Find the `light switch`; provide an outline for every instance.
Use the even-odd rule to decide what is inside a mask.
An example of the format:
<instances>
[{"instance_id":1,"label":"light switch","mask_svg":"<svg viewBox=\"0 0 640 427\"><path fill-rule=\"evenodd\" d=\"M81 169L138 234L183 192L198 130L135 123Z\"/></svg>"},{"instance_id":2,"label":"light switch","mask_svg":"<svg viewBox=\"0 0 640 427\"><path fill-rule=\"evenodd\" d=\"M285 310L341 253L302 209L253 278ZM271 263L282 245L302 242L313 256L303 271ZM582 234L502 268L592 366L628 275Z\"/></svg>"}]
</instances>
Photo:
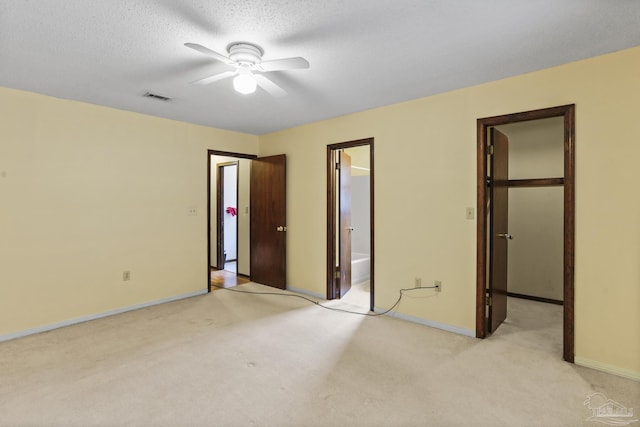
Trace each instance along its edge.
<instances>
[{"instance_id":1,"label":"light switch","mask_svg":"<svg viewBox=\"0 0 640 427\"><path fill-rule=\"evenodd\" d=\"M470 207L467 207L466 210L466 219L469 220L473 220L474 218L474 208Z\"/></svg>"}]
</instances>

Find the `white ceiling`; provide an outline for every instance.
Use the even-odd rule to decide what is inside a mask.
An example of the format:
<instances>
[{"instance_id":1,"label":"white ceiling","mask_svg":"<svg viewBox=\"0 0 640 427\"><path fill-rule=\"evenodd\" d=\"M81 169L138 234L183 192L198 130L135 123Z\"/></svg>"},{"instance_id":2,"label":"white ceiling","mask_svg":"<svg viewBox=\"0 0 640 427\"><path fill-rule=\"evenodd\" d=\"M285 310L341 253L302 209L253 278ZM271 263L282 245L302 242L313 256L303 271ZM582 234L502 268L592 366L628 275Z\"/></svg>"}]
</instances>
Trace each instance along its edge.
<instances>
[{"instance_id":1,"label":"white ceiling","mask_svg":"<svg viewBox=\"0 0 640 427\"><path fill-rule=\"evenodd\" d=\"M203 0L0 0L0 86L20 89L219 128L259 134L511 76L640 45L640 0ZM289 93L283 98L273 98L260 89L251 96L233 92L231 78L202 87L188 83L213 73L219 63L182 45L186 42L198 43L225 54L228 44L238 41L250 41L264 48L264 60L301 56L310 61L310 69L268 73L270 78ZM148 91L173 98L169 103L141 96Z\"/></svg>"}]
</instances>

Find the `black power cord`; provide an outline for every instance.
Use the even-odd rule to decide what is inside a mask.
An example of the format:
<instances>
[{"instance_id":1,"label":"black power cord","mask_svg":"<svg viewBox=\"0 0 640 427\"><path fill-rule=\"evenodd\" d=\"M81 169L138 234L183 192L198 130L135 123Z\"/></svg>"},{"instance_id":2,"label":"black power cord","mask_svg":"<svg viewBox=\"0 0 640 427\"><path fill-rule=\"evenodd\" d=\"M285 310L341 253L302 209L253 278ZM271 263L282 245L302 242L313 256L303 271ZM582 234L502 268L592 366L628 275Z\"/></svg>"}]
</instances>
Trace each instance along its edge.
<instances>
[{"instance_id":1,"label":"black power cord","mask_svg":"<svg viewBox=\"0 0 640 427\"><path fill-rule=\"evenodd\" d=\"M408 288L399 289L399 296L395 303L388 309L379 313L373 313L369 312L365 313L358 312L337 308L325 306L318 301L312 299L301 295L289 293L263 292L253 291L247 291L219 286L217 285L211 284L211 286L221 289L234 292L248 294L281 296L299 298L325 309L335 311L371 317L375 317L384 315L392 311L400 302L405 292L413 291L423 289L435 289L439 287L436 286Z\"/></svg>"}]
</instances>

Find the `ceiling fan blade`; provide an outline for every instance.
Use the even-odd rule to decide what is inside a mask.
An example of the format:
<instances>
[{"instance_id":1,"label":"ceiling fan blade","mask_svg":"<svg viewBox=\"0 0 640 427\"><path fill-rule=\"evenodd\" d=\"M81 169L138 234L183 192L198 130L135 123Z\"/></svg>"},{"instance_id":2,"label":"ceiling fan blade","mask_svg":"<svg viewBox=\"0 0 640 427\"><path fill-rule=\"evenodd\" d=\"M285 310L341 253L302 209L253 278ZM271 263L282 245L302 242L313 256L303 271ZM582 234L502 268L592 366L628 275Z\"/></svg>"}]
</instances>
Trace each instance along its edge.
<instances>
[{"instance_id":1,"label":"ceiling fan blade","mask_svg":"<svg viewBox=\"0 0 640 427\"><path fill-rule=\"evenodd\" d=\"M211 76L198 80L191 82L192 84L199 85L206 85L235 75L237 71L226 71L226 72L215 74Z\"/></svg>"},{"instance_id":2,"label":"ceiling fan blade","mask_svg":"<svg viewBox=\"0 0 640 427\"><path fill-rule=\"evenodd\" d=\"M220 61L230 65L234 63L231 59L221 54L203 46L199 44L191 43L185 43L184 45L199 52L214 58Z\"/></svg>"},{"instance_id":3,"label":"ceiling fan blade","mask_svg":"<svg viewBox=\"0 0 640 427\"><path fill-rule=\"evenodd\" d=\"M263 75L258 74L254 74L254 77L258 86L259 86L271 95L275 97L282 97L286 95L286 91Z\"/></svg>"},{"instance_id":4,"label":"ceiling fan blade","mask_svg":"<svg viewBox=\"0 0 640 427\"><path fill-rule=\"evenodd\" d=\"M301 57L291 57L293 58L288 58L266 61L261 62L258 66L261 70L265 72L285 70L300 69L304 69L309 68L309 62L305 59Z\"/></svg>"}]
</instances>

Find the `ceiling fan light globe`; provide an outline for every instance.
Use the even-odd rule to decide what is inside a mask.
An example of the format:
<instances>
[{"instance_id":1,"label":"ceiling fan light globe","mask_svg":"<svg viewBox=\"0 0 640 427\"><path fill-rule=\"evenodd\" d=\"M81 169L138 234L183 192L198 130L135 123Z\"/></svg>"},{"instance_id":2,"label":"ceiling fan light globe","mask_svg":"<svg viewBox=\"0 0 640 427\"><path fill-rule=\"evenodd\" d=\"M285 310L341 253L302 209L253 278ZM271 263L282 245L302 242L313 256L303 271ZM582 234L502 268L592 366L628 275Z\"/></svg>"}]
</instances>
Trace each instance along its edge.
<instances>
[{"instance_id":1,"label":"ceiling fan light globe","mask_svg":"<svg viewBox=\"0 0 640 427\"><path fill-rule=\"evenodd\" d=\"M234 89L238 92L242 94L250 94L255 92L257 85L256 81L251 73L242 73L233 78L233 83Z\"/></svg>"}]
</instances>

